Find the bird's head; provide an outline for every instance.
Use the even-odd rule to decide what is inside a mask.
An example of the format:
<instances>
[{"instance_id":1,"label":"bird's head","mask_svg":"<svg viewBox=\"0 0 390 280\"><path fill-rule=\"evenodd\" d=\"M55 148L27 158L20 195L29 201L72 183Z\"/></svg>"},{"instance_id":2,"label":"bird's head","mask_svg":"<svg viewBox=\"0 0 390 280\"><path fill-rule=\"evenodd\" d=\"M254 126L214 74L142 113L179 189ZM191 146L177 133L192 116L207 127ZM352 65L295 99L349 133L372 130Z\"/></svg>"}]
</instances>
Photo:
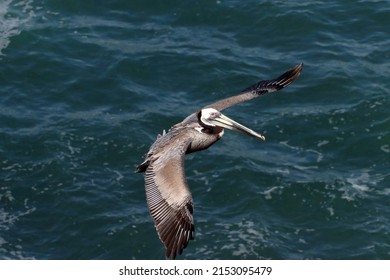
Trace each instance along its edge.
<instances>
[{"instance_id":1,"label":"bird's head","mask_svg":"<svg viewBox=\"0 0 390 280\"><path fill-rule=\"evenodd\" d=\"M205 108L200 110L197 115L199 124L203 127L207 129L211 129L212 130L216 128L225 128L243 133L252 136L265 140L264 136L248 128L229 118L217 110L213 108Z\"/></svg>"}]
</instances>

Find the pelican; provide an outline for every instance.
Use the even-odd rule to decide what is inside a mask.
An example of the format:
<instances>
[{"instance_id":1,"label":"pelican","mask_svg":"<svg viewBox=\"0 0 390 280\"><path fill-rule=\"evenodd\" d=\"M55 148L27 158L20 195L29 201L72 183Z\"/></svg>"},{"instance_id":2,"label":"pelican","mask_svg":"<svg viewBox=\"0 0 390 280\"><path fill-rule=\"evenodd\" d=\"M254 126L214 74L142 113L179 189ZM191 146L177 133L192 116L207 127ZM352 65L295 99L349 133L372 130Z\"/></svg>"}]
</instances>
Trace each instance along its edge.
<instances>
[{"instance_id":1,"label":"pelican","mask_svg":"<svg viewBox=\"0 0 390 280\"><path fill-rule=\"evenodd\" d=\"M190 115L181 122L173 126L166 132L158 136L145 156L145 160L136 168L136 172L145 172L144 178L147 203L159 237L165 247L167 259L175 259L195 236L195 230L193 216L193 201L184 172L184 158L186 154L206 149L216 142L223 136L225 128L243 133L265 141L264 136L250 129L222 114L221 111L236 104L247 101L267 93L275 92L287 86L297 79L301 72L303 65L302 63L290 69L275 79L261 81L243 90L237 95L213 103Z\"/></svg>"}]
</instances>

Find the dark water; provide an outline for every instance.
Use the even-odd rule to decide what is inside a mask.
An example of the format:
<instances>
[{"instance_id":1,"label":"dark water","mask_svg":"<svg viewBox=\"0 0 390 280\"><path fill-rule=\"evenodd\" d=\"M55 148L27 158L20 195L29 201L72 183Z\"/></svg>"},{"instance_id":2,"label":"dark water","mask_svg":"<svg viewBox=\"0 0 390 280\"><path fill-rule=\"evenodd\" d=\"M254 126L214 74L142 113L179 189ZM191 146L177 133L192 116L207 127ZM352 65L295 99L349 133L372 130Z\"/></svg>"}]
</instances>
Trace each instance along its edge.
<instances>
[{"instance_id":1,"label":"dark water","mask_svg":"<svg viewBox=\"0 0 390 280\"><path fill-rule=\"evenodd\" d=\"M189 259L390 259L390 78L390 1L372 1L113 1L1 0L0 8L0 259L164 259L164 251L156 233L146 205L142 175L133 172L157 135L202 106L233 94L259 80L273 78L299 62L306 64L301 77L287 89L226 110L225 114L267 136L264 142L228 131L220 142L208 150L186 157L186 172L195 202L196 240L190 243L182 258Z\"/></svg>"}]
</instances>

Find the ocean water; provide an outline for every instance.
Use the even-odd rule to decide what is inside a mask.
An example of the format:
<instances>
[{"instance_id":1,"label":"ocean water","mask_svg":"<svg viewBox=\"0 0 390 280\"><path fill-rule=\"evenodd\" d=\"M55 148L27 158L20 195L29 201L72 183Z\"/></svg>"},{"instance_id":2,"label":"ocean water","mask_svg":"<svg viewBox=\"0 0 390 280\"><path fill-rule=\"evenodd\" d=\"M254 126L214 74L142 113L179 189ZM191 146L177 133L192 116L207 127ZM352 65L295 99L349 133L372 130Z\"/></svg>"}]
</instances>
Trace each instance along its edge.
<instances>
[{"instance_id":1,"label":"ocean water","mask_svg":"<svg viewBox=\"0 0 390 280\"><path fill-rule=\"evenodd\" d=\"M259 80L273 78L302 61L305 65L300 78L283 91L229 108L224 114L267 136L265 143L227 130L222 140L207 150L187 156L185 164L187 179L193 194L196 235L179 259L390 259L390 1L251 1L228 0L204 1L115 1L1 0L0 5L0 259L164 259L164 248L158 238L145 201L143 175L133 172L158 134L203 106L231 95Z\"/></svg>"}]
</instances>

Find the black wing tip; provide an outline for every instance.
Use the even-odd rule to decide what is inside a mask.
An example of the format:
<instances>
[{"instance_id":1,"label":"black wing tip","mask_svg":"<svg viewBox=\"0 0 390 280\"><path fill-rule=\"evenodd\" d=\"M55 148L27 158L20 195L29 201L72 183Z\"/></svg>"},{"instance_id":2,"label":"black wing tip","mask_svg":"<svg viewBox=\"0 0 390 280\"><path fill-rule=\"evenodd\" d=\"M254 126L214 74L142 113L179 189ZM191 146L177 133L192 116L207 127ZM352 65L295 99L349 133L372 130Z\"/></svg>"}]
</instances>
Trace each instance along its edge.
<instances>
[{"instance_id":1,"label":"black wing tip","mask_svg":"<svg viewBox=\"0 0 390 280\"><path fill-rule=\"evenodd\" d=\"M288 69L287 73L290 72L291 72L291 76L296 76L296 78L299 76L302 71L304 64L305 63L300 62L302 63L298 64L289 70Z\"/></svg>"},{"instance_id":2,"label":"black wing tip","mask_svg":"<svg viewBox=\"0 0 390 280\"><path fill-rule=\"evenodd\" d=\"M302 63L298 64L286 72L290 72L291 70L291 75L294 76L296 76L296 78L299 76L302 71L304 64L305 63Z\"/></svg>"},{"instance_id":3,"label":"black wing tip","mask_svg":"<svg viewBox=\"0 0 390 280\"><path fill-rule=\"evenodd\" d=\"M279 89L286 87L298 78L303 68L304 63L299 63L301 64L298 64L292 68L288 70L284 73L274 80L275 84L279 86L281 88Z\"/></svg>"},{"instance_id":4,"label":"black wing tip","mask_svg":"<svg viewBox=\"0 0 390 280\"><path fill-rule=\"evenodd\" d=\"M190 240L194 240L195 238L195 228L194 224L191 224L190 227L191 228L187 231L189 235L188 236L187 238L183 240L184 242L172 246L172 244L165 244L163 241L166 251L165 255L166 259L172 260L176 259L176 257L182 254L184 249L188 246Z\"/></svg>"},{"instance_id":5,"label":"black wing tip","mask_svg":"<svg viewBox=\"0 0 390 280\"><path fill-rule=\"evenodd\" d=\"M250 86L242 91L242 93L250 93L256 96L263 95L267 93L278 91L286 87L296 80L299 76L302 70L304 64L301 63L288 70L275 79L269 80L264 80Z\"/></svg>"},{"instance_id":6,"label":"black wing tip","mask_svg":"<svg viewBox=\"0 0 390 280\"><path fill-rule=\"evenodd\" d=\"M302 62L298 64L293 68L302 69L304 65L304 63L303 62Z\"/></svg>"}]
</instances>

